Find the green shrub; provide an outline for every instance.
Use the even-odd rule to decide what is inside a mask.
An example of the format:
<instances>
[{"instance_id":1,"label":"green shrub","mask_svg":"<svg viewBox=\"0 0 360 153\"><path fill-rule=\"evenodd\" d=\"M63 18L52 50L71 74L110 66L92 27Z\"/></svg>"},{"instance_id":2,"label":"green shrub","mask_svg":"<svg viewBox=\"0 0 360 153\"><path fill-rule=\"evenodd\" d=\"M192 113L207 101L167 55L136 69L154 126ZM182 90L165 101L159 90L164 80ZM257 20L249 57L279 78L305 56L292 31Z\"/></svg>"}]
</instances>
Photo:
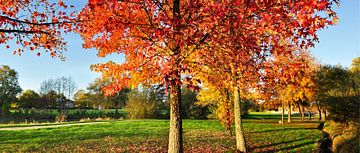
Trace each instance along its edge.
<instances>
[{"instance_id":1,"label":"green shrub","mask_svg":"<svg viewBox=\"0 0 360 153\"><path fill-rule=\"evenodd\" d=\"M151 91L147 89L143 89L142 91L138 91L134 90L128 93L128 101L125 107L126 112L127 110L128 115L127 117L131 119L143 119L156 118L160 112L161 112L159 108L160 108L161 101L157 100L155 95L156 94Z\"/></svg>"}]
</instances>

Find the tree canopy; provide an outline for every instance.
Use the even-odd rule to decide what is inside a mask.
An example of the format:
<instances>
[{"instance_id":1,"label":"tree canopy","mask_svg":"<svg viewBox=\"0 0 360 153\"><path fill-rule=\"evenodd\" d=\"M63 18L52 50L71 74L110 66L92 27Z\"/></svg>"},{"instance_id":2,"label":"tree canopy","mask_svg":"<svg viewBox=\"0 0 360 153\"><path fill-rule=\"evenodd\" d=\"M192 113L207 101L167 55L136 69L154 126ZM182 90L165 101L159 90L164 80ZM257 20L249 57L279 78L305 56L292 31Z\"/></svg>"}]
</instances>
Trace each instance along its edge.
<instances>
[{"instance_id":1,"label":"tree canopy","mask_svg":"<svg viewBox=\"0 0 360 153\"><path fill-rule=\"evenodd\" d=\"M15 42L17 46L14 46L14 54L20 54L25 51L36 51L40 57L40 49L42 49L49 53L53 57L63 57L62 53L66 50L66 42L62 36L64 32L66 33L72 30L72 26L75 21L74 16L74 12L70 11L75 6L68 6L61 0L55 3L45 0L0 0L0 44L6 44L6 48L10 48L10 42Z\"/></svg>"}]
</instances>

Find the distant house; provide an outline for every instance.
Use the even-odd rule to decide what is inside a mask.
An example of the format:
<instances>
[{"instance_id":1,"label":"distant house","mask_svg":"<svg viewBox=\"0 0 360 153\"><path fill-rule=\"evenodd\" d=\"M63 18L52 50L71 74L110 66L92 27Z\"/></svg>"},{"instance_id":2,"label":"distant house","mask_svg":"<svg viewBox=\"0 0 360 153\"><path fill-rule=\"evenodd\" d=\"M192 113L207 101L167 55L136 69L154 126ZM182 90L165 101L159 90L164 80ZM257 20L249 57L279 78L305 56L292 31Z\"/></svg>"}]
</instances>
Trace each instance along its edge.
<instances>
[{"instance_id":1,"label":"distant house","mask_svg":"<svg viewBox=\"0 0 360 153\"><path fill-rule=\"evenodd\" d=\"M68 100L68 99L64 101L60 104L60 106L58 107L63 108L75 108L75 102L71 100Z\"/></svg>"}]
</instances>

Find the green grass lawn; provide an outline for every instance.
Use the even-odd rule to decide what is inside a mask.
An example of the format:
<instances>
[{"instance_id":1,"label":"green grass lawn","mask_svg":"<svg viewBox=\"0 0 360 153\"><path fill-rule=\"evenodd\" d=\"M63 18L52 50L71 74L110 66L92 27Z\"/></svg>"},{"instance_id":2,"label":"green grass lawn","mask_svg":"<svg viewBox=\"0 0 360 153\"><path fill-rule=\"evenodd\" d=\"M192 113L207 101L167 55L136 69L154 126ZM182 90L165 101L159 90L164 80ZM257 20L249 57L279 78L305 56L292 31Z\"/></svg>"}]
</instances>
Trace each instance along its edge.
<instances>
[{"instance_id":1,"label":"green grass lawn","mask_svg":"<svg viewBox=\"0 0 360 153\"><path fill-rule=\"evenodd\" d=\"M4 152L166 152L167 144L169 120L123 120L121 121L108 121L108 123L91 125L79 125L67 127L18 131L0 131L0 150ZM295 123L282 125L275 123L258 122L250 120L245 120L244 126L246 133L246 138L251 152L312 152L316 147L316 142L321 138L321 132L317 128L318 123L310 122L300 123L302 124ZM233 152L235 145L235 141L234 136L230 137L227 135L223 128L217 120L183 120L184 136L184 148L185 152Z\"/></svg>"},{"instance_id":2,"label":"green grass lawn","mask_svg":"<svg viewBox=\"0 0 360 153\"><path fill-rule=\"evenodd\" d=\"M48 126L55 125L72 124L82 123L97 122L103 122L107 120L86 120L84 121L77 121L67 122L63 122L59 123L55 122L39 123L35 122L36 123L31 122L27 123L13 124L0 124L0 131L2 127L3 128L19 127L23 127L40 126Z\"/></svg>"}]
</instances>

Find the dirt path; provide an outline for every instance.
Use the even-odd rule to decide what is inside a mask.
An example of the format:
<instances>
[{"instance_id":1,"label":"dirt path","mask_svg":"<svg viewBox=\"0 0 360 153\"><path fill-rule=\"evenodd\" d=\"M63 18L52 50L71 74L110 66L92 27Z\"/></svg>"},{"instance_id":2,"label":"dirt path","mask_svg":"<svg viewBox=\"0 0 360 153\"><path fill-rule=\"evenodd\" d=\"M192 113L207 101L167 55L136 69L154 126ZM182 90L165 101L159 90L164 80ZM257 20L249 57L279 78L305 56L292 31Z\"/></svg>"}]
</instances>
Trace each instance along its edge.
<instances>
[{"instance_id":1,"label":"dirt path","mask_svg":"<svg viewBox=\"0 0 360 153\"><path fill-rule=\"evenodd\" d=\"M24 130L37 129L48 128L52 128L63 127L70 126L83 125L96 124L109 123L107 122L90 122L88 123L74 123L66 124L56 125L52 125L44 126L46 125L40 126L36 126L20 127L14 127L4 128L0 128L0 131L9 131Z\"/></svg>"}]
</instances>

